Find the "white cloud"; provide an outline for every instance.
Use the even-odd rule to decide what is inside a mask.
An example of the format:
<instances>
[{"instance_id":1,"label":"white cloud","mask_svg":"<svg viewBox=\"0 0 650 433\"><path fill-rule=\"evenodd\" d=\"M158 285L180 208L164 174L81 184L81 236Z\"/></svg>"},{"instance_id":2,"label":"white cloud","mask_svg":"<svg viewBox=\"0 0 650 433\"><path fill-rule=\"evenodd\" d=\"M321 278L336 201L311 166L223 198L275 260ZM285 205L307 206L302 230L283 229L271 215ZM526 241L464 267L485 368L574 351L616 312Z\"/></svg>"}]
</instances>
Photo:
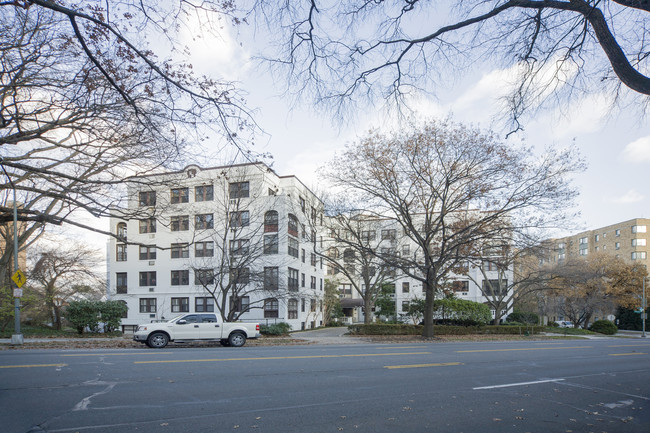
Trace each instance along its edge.
<instances>
[{"instance_id":1,"label":"white cloud","mask_svg":"<svg viewBox=\"0 0 650 433\"><path fill-rule=\"evenodd\" d=\"M613 199L611 201L618 204L624 204L637 203L643 201L645 197L640 193L633 189L631 189L621 196Z\"/></svg>"},{"instance_id":2,"label":"white cloud","mask_svg":"<svg viewBox=\"0 0 650 433\"><path fill-rule=\"evenodd\" d=\"M635 163L650 162L650 136L646 136L638 139L626 145L625 149L623 151L622 156L624 160Z\"/></svg>"}]
</instances>

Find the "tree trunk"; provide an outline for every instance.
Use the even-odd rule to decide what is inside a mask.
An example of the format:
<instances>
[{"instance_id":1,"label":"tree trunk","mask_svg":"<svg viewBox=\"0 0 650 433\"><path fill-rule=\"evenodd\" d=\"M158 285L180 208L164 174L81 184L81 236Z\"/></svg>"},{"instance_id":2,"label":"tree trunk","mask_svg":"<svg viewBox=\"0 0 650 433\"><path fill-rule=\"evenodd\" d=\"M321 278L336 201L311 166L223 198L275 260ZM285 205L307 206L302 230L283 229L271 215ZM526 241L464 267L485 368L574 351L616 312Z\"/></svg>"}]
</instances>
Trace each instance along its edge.
<instances>
[{"instance_id":1,"label":"tree trunk","mask_svg":"<svg viewBox=\"0 0 650 433\"><path fill-rule=\"evenodd\" d=\"M368 325L372 323L373 314L372 311L372 300L367 291L367 295L364 299L364 324Z\"/></svg>"},{"instance_id":2,"label":"tree trunk","mask_svg":"<svg viewBox=\"0 0 650 433\"><path fill-rule=\"evenodd\" d=\"M62 328L62 323L60 307L55 305L53 305L53 313L55 321L52 323L55 325L55 329L57 330L61 330Z\"/></svg>"},{"instance_id":3,"label":"tree trunk","mask_svg":"<svg viewBox=\"0 0 650 433\"><path fill-rule=\"evenodd\" d=\"M428 338L430 339L434 338L433 314L434 308L434 294L433 285L428 282L422 282L425 287L425 300L424 323L424 327L422 335L424 338Z\"/></svg>"}]
</instances>

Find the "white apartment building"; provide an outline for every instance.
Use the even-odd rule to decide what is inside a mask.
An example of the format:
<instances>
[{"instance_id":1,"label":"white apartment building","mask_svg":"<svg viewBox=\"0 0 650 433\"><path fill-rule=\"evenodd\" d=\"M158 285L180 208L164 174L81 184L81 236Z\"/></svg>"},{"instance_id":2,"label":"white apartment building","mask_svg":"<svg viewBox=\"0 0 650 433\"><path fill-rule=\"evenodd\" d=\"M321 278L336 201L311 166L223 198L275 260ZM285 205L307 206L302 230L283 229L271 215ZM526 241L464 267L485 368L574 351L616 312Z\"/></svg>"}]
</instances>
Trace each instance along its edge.
<instances>
[{"instance_id":1,"label":"white apartment building","mask_svg":"<svg viewBox=\"0 0 650 433\"><path fill-rule=\"evenodd\" d=\"M363 322L365 312L362 298L346 275L355 274L356 285L365 291L363 279L360 275L359 263L354 263L352 249L344 242L336 242L331 233L327 237L325 253L331 256L340 257L339 262L349 271L345 273L328 263L326 267L326 278L337 281L343 310L347 322ZM462 274L451 274L447 277L446 290L461 299L482 303L488 303L484 293L489 293L491 288L503 287L507 291L513 276L513 267L500 271L494 262L486 260L479 266L466 263L466 272ZM398 257L417 257L418 246L404 233L403 229L393 221L373 218L355 228L361 241L371 249L382 255ZM408 309L409 303L417 299L425 299L425 294L422 282L401 272L397 266L394 271L379 277L395 292L391 296L395 302L395 309L397 317L404 315ZM511 305L502 318L506 317L513 310ZM493 319L496 312L492 309ZM488 280L491 284L485 285ZM509 295L500 295L504 298Z\"/></svg>"},{"instance_id":2,"label":"white apartment building","mask_svg":"<svg viewBox=\"0 0 650 433\"><path fill-rule=\"evenodd\" d=\"M322 221L322 204L313 193L294 176L279 176L263 162L208 168L191 165L183 170L130 179L127 186L129 215L133 212L138 216L130 219L111 218L111 229L118 237L109 239L108 254L108 298L126 302L129 311L122 321L123 330L129 331L139 324L153 321L168 320L182 313L195 312L213 312L226 315L235 320L257 321L263 324L288 322L294 330L313 328L322 324L324 271L322 259L318 256L317 227Z\"/></svg>"}]
</instances>

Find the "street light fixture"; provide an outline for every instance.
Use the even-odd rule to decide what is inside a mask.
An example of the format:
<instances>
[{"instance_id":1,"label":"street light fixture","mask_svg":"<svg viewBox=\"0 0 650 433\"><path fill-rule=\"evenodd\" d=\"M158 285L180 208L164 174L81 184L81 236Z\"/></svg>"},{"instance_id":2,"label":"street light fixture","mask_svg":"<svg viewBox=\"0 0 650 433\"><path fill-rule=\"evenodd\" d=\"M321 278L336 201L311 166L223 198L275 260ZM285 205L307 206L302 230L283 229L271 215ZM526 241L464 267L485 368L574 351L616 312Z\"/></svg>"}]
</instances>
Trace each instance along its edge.
<instances>
[{"instance_id":1,"label":"street light fixture","mask_svg":"<svg viewBox=\"0 0 650 433\"><path fill-rule=\"evenodd\" d=\"M14 272L19 271L18 258L18 235L17 224L17 206L16 189L11 178L7 172L3 164L4 160L0 156L0 165L12 188L13 192L13 236L14 246L13 250L14 262ZM12 344L22 345L24 341L23 336L20 331L20 297L14 296L15 318L14 334L12 336L11 340Z\"/></svg>"}]
</instances>

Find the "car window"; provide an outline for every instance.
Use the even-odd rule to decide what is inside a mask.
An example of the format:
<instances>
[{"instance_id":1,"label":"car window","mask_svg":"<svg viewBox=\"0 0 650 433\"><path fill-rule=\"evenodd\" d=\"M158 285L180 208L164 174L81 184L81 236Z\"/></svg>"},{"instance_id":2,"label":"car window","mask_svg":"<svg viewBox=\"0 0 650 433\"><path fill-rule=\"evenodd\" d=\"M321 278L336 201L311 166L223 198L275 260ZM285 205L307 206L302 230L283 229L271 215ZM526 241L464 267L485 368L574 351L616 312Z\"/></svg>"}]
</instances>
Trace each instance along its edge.
<instances>
[{"instance_id":1,"label":"car window","mask_svg":"<svg viewBox=\"0 0 650 433\"><path fill-rule=\"evenodd\" d=\"M188 323L198 323L200 322L200 318L196 315L188 315L182 318Z\"/></svg>"},{"instance_id":2,"label":"car window","mask_svg":"<svg viewBox=\"0 0 650 433\"><path fill-rule=\"evenodd\" d=\"M210 323L217 322L216 315L212 314L203 314L202 317L202 322L205 323Z\"/></svg>"}]
</instances>

